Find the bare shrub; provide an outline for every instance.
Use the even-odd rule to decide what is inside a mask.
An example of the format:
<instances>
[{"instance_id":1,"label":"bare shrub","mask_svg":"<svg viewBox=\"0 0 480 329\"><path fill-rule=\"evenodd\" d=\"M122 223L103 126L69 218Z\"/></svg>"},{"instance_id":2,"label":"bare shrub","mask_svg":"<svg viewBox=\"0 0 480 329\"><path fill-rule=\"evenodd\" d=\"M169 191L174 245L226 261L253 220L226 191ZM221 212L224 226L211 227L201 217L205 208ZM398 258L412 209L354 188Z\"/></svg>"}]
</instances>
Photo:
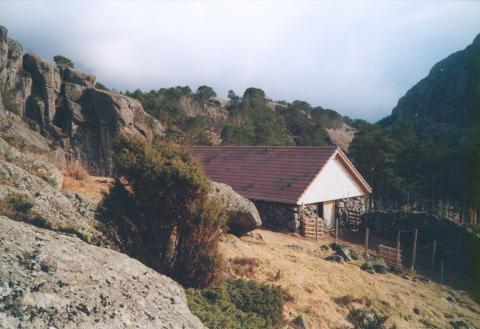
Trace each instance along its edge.
<instances>
[{"instance_id":1,"label":"bare shrub","mask_svg":"<svg viewBox=\"0 0 480 329\"><path fill-rule=\"evenodd\" d=\"M257 270L260 265L259 261L257 259L249 257L235 257L235 258L231 260L232 266L232 268L235 274L242 277L246 277L251 278L255 274Z\"/></svg>"}]
</instances>

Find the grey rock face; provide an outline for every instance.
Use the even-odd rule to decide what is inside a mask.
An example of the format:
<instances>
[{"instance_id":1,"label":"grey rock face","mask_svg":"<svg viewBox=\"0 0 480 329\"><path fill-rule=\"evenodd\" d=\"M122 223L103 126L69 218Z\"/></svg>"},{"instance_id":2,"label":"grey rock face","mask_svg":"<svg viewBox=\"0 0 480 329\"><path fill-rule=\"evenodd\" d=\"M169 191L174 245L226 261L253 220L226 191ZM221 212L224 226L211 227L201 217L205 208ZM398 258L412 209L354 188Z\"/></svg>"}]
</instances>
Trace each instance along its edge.
<instances>
[{"instance_id":1,"label":"grey rock face","mask_svg":"<svg viewBox=\"0 0 480 329\"><path fill-rule=\"evenodd\" d=\"M399 120L409 122L419 131L428 135L454 138L458 139L465 134L465 131L479 123L479 109L476 101L480 96L480 35L477 35L472 44L463 50L453 53L433 66L428 75L409 90L398 102L391 115L379 122L384 126L388 126Z\"/></svg>"},{"instance_id":2,"label":"grey rock face","mask_svg":"<svg viewBox=\"0 0 480 329\"><path fill-rule=\"evenodd\" d=\"M4 105L8 102L8 108L23 114L25 107L25 102L31 91L31 79L28 73L24 72L22 68L23 62L23 50L20 44L13 40L8 38L8 30L4 27L0 25L0 91L2 89Z\"/></svg>"},{"instance_id":3,"label":"grey rock face","mask_svg":"<svg viewBox=\"0 0 480 329\"><path fill-rule=\"evenodd\" d=\"M105 175L110 173L109 157L112 141L119 132L140 136L151 142L154 137L163 135L164 131L163 127L157 120L145 113L139 102L115 92L100 90L95 88L95 75L53 63L32 54L23 54L23 48L16 42L8 37L5 27L0 27L0 87L5 105L8 97L10 107L15 107L15 112L37 123L41 134L47 137L62 148L71 160L77 160L94 174ZM0 121L7 122L8 118L0 114Z\"/></svg>"},{"instance_id":4,"label":"grey rock face","mask_svg":"<svg viewBox=\"0 0 480 329\"><path fill-rule=\"evenodd\" d=\"M68 82L88 88L90 88L94 87L96 78L95 75L88 73L75 69L69 67L63 66L61 69L62 78L63 82Z\"/></svg>"},{"instance_id":5,"label":"grey rock face","mask_svg":"<svg viewBox=\"0 0 480 329\"><path fill-rule=\"evenodd\" d=\"M4 121L6 118L5 108L4 108L3 104L3 100L2 95L0 90L0 121Z\"/></svg>"},{"instance_id":6,"label":"grey rock face","mask_svg":"<svg viewBox=\"0 0 480 329\"><path fill-rule=\"evenodd\" d=\"M22 62L23 50L20 44L12 39L8 38L8 30L4 27L0 25L0 84L7 86L9 88L14 87L16 81L16 77L17 73L22 67Z\"/></svg>"},{"instance_id":7,"label":"grey rock face","mask_svg":"<svg viewBox=\"0 0 480 329\"><path fill-rule=\"evenodd\" d=\"M33 80L32 93L42 99L45 104L45 123L49 123L52 121L56 111L56 100L60 92L61 82L60 70L55 64L47 61L35 55L27 54L23 58L23 67L25 71L29 72Z\"/></svg>"},{"instance_id":8,"label":"grey rock face","mask_svg":"<svg viewBox=\"0 0 480 329\"><path fill-rule=\"evenodd\" d=\"M262 222L259 214L253 202L245 198L236 192L228 185L216 182L212 182L213 187L211 195L214 199L218 200L222 207L227 210L228 218L228 225L232 233L239 235L244 234L261 226Z\"/></svg>"},{"instance_id":9,"label":"grey rock face","mask_svg":"<svg viewBox=\"0 0 480 329\"><path fill-rule=\"evenodd\" d=\"M76 194L62 193L60 189L62 185L63 176L54 166L21 153L0 139L0 176L4 182L0 186L0 200L4 202L12 195L21 196L31 204L31 210L21 219L55 230L69 232L80 236L88 241L99 241L102 234L95 229L96 223L95 216L96 204Z\"/></svg>"},{"instance_id":10,"label":"grey rock face","mask_svg":"<svg viewBox=\"0 0 480 329\"><path fill-rule=\"evenodd\" d=\"M177 283L121 253L87 244L77 238L42 229L0 216L0 328L76 328L147 328L200 329L204 328L200 320L191 314L188 308L184 291Z\"/></svg>"},{"instance_id":11,"label":"grey rock face","mask_svg":"<svg viewBox=\"0 0 480 329\"><path fill-rule=\"evenodd\" d=\"M0 160L8 162L14 166L24 170L33 175L44 177L44 180L49 182L52 187L56 189L61 189L63 182L63 176L56 167L49 163L37 160L31 156L20 152L16 149L7 144L4 140L0 138Z\"/></svg>"},{"instance_id":12,"label":"grey rock face","mask_svg":"<svg viewBox=\"0 0 480 329\"><path fill-rule=\"evenodd\" d=\"M113 92L90 88L85 90L77 102L68 100L59 113L57 125L61 127L63 132L69 136L69 147L73 158L77 159L95 173L102 175L108 174L110 170L109 155L113 140L119 132L123 132L142 137L151 142L154 135L163 133L161 126L156 120L152 119L153 127L146 123L146 115L141 105L138 101ZM70 94L79 94L79 90L70 85L66 85Z\"/></svg>"}]
</instances>

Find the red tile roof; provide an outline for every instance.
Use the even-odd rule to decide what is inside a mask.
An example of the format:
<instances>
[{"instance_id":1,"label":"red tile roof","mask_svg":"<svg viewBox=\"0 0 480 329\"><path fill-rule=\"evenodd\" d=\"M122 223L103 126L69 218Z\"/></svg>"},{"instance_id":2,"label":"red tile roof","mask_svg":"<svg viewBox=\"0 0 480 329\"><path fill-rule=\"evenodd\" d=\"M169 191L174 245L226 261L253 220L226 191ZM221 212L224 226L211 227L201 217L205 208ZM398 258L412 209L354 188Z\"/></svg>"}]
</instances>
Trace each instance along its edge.
<instances>
[{"instance_id":1,"label":"red tile roof","mask_svg":"<svg viewBox=\"0 0 480 329\"><path fill-rule=\"evenodd\" d=\"M319 147L292 147L248 146L187 146L191 151L202 163L206 174L210 179L230 185L238 193L249 199L295 204L302 194L329 159L333 156L337 149L333 146Z\"/></svg>"}]
</instances>

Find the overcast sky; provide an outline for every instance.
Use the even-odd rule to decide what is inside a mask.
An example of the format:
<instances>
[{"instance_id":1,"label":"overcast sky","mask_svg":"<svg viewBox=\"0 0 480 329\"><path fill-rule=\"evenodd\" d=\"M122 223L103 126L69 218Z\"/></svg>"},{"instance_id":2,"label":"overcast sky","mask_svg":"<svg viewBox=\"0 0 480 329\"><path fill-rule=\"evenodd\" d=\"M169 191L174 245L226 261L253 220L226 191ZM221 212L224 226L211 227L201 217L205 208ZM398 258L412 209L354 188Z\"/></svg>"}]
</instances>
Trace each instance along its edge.
<instances>
[{"instance_id":1,"label":"overcast sky","mask_svg":"<svg viewBox=\"0 0 480 329\"><path fill-rule=\"evenodd\" d=\"M187 84L193 89L202 84L210 85L223 97L230 88L241 95L248 86L260 87L273 99L291 101L297 99L305 100L315 106L335 109L343 115L375 121L390 113L400 97L419 80L424 77L435 63L455 51L465 48L480 31L480 2L358 2L265 2L127 2L25 2L0 0L0 23L9 29L11 37L21 42L26 51L31 51L48 58L60 53L72 59L77 67L96 73L98 81L118 90L153 89Z\"/></svg>"}]
</instances>

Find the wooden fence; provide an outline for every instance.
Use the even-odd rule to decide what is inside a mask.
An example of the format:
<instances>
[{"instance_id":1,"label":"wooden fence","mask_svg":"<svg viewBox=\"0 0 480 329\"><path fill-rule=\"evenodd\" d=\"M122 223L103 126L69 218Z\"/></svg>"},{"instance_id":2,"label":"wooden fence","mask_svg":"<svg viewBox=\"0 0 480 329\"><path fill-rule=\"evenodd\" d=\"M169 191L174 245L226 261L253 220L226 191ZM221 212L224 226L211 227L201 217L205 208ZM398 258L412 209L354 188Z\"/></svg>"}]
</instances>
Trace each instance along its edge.
<instances>
[{"instance_id":1,"label":"wooden fence","mask_svg":"<svg viewBox=\"0 0 480 329\"><path fill-rule=\"evenodd\" d=\"M319 220L315 219L305 219L303 223L303 233L304 237L313 239L318 240L318 238L321 234L320 229L320 225Z\"/></svg>"},{"instance_id":2,"label":"wooden fence","mask_svg":"<svg viewBox=\"0 0 480 329\"><path fill-rule=\"evenodd\" d=\"M402 260L401 250L380 244L377 248L377 255L382 258L384 259L386 264L392 267L399 268L401 265L401 258Z\"/></svg>"}]
</instances>

